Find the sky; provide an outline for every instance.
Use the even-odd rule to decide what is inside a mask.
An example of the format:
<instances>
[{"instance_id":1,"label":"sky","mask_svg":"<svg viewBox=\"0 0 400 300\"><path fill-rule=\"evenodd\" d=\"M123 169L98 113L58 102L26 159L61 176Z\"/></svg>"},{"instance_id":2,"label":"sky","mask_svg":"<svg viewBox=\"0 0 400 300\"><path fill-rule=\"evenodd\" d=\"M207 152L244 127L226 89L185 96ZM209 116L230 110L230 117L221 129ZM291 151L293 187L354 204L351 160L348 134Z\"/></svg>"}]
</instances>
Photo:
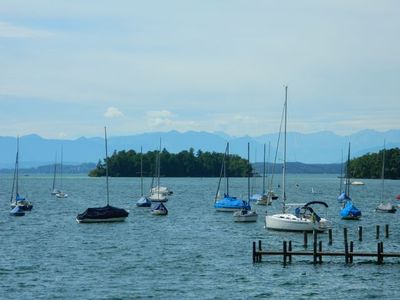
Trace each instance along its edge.
<instances>
[{"instance_id":1,"label":"sky","mask_svg":"<svg viewBox=\"0 0 400 300\"><path fill-rule=\"evenodd\" d=\"M0 136L14 136L35 133L47 138L75 139L81 137L101 136L105 125L110 135L133 135L147 132L176 130L184 132L189 130L226 133L235 136L255 136L278 132L284 99L284 85L288 85L288 131L310 133L328 130L340 135L348 135L364 129L383 131L399 128L398 115L400 111L400 32L400 1L338 0L332 1L206 0L198 1L176 0L125 1L73 0L59 1L1 0L0 5Z\"/></svg>"}]
</instances>

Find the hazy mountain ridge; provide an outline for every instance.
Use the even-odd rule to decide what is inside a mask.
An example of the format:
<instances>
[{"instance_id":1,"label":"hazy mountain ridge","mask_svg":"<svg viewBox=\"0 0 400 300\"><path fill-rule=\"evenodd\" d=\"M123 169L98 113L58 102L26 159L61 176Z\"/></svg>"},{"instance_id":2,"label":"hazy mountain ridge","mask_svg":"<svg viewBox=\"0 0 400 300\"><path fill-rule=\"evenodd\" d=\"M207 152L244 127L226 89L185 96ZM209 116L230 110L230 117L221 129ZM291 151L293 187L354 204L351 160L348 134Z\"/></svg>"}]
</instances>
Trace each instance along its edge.
<instances>
[{"instance_id":1,"label":"hazy mountain ridge","mask_svg":"<svg viewBox=\"0 0 400 300\"><path fill-rule=\"evenodd\" d=\"M246 136L240 137L234 137L221 133L199 132L191 131L183 132L171 131L169 132L158 132L146 133L128 136L110 136L108 140L109 152L133 149L139 152L142 145L144 152L157 150L161 139L162 147L173 153L192 148L196 150L221 152L225 150L226 142L230 141L230 153L238 154L247 159L247 142L251 143L250 161L263 161L263 143L267 144L267 160L268 158L268 143L271 145L269 161L273 161L275 154L276 145L279 134L276 133L253 137ZM342 152L346 155L349 140L351 143L351 157L357 157L370 152L376 152L383 148L383 140L386 140L386 148L400 147L400 130L393 130L382 132L371 130L364 130L348 136L340 136L328 131L306 134L291 132L287 134L287 161L300 162L307 164L328 164L341 162ZM96 163L104 158L104 143L101 137L88 138L82 137L74 140L46 139L34 134L20 137L20 168L35 167L54 163L56 152L59 160L62 145L65 164ZM0 169L13 167L16 153L16 137L0 137ZM282 149L278 150L277 164L282 161Z\"/></svg>"}]
</instances>

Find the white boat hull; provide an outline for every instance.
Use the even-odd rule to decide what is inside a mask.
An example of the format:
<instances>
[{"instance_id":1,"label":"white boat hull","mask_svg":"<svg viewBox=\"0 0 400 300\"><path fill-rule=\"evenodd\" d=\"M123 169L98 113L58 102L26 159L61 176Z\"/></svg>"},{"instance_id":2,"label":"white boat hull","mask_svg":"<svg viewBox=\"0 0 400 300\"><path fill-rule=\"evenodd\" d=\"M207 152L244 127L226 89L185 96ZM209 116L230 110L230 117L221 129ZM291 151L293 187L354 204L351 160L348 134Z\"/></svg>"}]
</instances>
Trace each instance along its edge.
<instances>
[{"instance_id":1,"label":"white boat hull","mask_svg":"<svg viewBox=\"0 0 400 300\"><path fill-rule=\"evenodd\" d=\"M292 214L282 213L283 214L278 214L265 217L265 228L274 230L289 231L296 231L300 232L317 230L318 231L324 231L331 228L331 224L327 220L323 218L318 222L314 222L313 220L306 218L300 218Z\"/></svg>"},{"instance_id":2,"label":"white boat hull","mask_svg":"<svg viewBox=\"0 0 400 300\"><path fill-rule=\"evenodd\" d=\"M243 213L240 211L233 213L234 221L237 222L256 222L258 218L258 214L255 212L249 212L245 214L241 214Z\"/></svg>"},{"instance_id":3,"label":"white boat hull","mask_svg":"<svg viewBox=\"0 0 400 300\"><path fill-rule=\"evenodd\" d=\"M216 208L216 211L223 212L236 212L241 210L243 208Z\"/></svg>"}]
</instances>

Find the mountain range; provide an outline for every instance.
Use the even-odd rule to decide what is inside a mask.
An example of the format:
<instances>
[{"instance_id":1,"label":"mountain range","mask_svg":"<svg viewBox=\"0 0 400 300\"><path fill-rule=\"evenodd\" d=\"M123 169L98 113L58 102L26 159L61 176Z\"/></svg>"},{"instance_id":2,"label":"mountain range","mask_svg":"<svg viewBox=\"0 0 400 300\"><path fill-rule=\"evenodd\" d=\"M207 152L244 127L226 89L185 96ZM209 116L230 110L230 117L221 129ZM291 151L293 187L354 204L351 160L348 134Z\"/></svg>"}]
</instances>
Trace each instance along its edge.
<instances>
[{"instance_id":1,"label":"mountain range","mask_svg":"<svg viewBox=\"0 0 400 300\"><path fill-rule=\"evenodd\" d=\"M108 141L108 148L109 152L132 149L139 152L142 146L144 152L157 150L161 141L161 146L170 152L175 153L192 148L196 151L224 152L227 140L230 144L230 153L247 158L247 143L250 142L250 161L255 162L263 162L263 147L266 143L266 160L273 162L276 154L277 163L282 162L282 135L280 139L280 145L276 152L279 133L267 134L255 137L247 136L235 137L219 132L214 133L189 131L185 132L170 131L168 132L156 132L125 136L109 136ZM400 147L400 130L392 130L384 132L380 132L373 130L364 130L348 136L341 136L329 131L324 131L306 134L293 132L287 133L287 162L300 162L308 164L322 164L339 163L346 158L349 141L351 144L351 157L357 157L367 153L378 152L383 146L385 139L387 149L391 148ZM43 138L36 134L20 136L20 166L24 168L35 167L54 163L57 153L59 162L61 149L63 146L63 160L65 164L96 163L104 158L104 139L99 137L88 138L84 137L73 140ZM0 140L0 169L13 167L16 153L16 137L8 137L2 136Z\"/></svg>"}]
</instances>

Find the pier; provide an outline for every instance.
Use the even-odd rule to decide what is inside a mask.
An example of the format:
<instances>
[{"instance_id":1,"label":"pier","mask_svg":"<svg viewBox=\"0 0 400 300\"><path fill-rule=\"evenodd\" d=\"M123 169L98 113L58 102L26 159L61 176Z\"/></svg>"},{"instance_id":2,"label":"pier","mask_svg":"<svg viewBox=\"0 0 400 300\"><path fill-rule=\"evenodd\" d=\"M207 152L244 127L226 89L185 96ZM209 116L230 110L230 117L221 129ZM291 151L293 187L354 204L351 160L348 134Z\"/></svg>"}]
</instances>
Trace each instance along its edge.
<instances>
[{"instance_id":1,"label":"pier","mask_svg":"<svg viewBox=\"0 0 400 300\"><path fill-rule=\"evenodd\" d=\"M382 241L377 242L375 251L366 252L362 251L358 252L354 250L354 241L348 241L348 229L343 227L344 247L343 251L324 251L322 245L322 241L318 241L318 234L315 230L311 233L313 237L312 251L302 250L304 251L294 251L292 245L292 241L282 241L282 250L278 251L267 251L262 249L262 243L260 239L257 244L254 240L253 245L253 249L252 253L253 263L263 262L262 261L263 256L282 256L284 267L288 263L292 263L292 256L307 256L312 257L313 264L321 264L323 261L323 257L343 257L346 264L353 263L353 257L375 257L378 264L382 264L384 262L384 258L395 257L400 258L400 253L384 253L384 245ZM360 225L357 230L359 242L363 240L363 229ZM308 236L310 233L304 231L304 242L303 247L308 248ZM332 231L331 228L328 232L328 244L332 245L333 241L332 236ZM379 239L380 235L380 226L376 225L376 239ZM389 238L389 225L385 225L385 238Z\"/></svg>"}]
</instances>

